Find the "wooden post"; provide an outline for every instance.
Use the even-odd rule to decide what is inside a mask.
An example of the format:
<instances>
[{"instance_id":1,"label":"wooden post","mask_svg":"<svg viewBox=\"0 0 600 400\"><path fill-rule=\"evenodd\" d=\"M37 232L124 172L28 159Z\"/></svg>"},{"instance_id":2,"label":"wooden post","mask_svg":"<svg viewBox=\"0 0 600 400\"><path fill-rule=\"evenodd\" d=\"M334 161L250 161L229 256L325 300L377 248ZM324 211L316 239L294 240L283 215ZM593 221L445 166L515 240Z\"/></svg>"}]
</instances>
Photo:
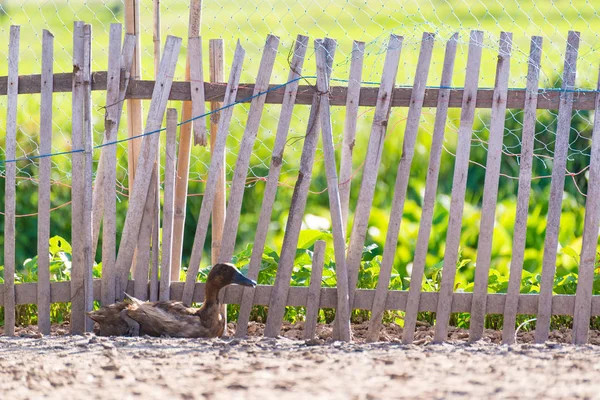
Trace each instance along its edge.
<instances>
[{"instance_id":1,"label":"wooden post","mask_svg":"<svg viewBox=\"0 0 600 400\"><path fill-rule=\"evenodd\" d=\"M161 23L160 4L160 0L153 0L153 44L154 66L154 75L156 79L160 64L160 57L161 35Z\"/></svg>"},{"instance_id":2,"label":"wooden post","mask_svg":"<svg viewBox=\"0 0 600 400\"><path fill-rule=\"evenodd\" d=\"M398 239L409 180L411 167L420 120L425 90L430 64L435 35L431 33L424 33L422 39L420 53L417 65L402 147L402 155L398 166L393 198L391 215L385 243L384 250L376 292L372 307L368 335L368 340L373 341L379 339L379 332L385 306L390 278L397 247ZM356 219L353 227L358 226L360 222L364 221L364 227L359 228L360 246L363 246L366 233L366 226L373 196L374 186L377 177L376 173L371 184L373 188L369 195L368 206L366 210L367 220ZM355 262L351 277L356 280L360 261L360 252L356 252L356 248L351 247ZM362 177L364 185L366 177ZM379 162L375 169L377 173ZM379 158L382 153L379 149ZM353 228L353 234L357 231ZM351 289L355 289L355 283Z\"/></svg>"},{"instance_id":3,"label":"wooden post","mask_svg":"<svg viewBox=\"0 0 600 400\"><path fill-rule=\"evenodd\" d=\"M483 31L471 31L470 38L460 122L456 158L454 170L452 193L445 249L442 280L437 305L436 321L434 339L437 343L447 340L448 326L451 314L456 266L461 229L470 152L477 93L481 57L483 42Z\"/></svg>"},{"instance_id":4,"label":"wooden post","mask_svg":"<svg viewBox=\"0 0 600 400\"><path fill-rule=\"evenodd\" d=\"M531 41L524 109L519 180L516 215L513 239L509 281L504 310L503 333L503 344L513 344L520 289L526 240L527 226L530 192L535 135L539 80L543 38L538 36L533 36Z\"/></svg>"},{"instance_id":5,"label":"wooden post","mask_svg":"<svg viewBox=\"0 0 600 400\"><path fill-rule=\"evenodd\" d=\"M125 0L125 27L126 33L134 35L136 40L133 61L131 68L131 79L136 80L141 80L141 52L139 28L140 28L140 5L139 0ZM127 102L128 137L132 137L140 135L143 129L143 114L142 103L140 99L133 99L129 98ZM142 143L142 137L128 141L128 176L130 195L133 189L136 167L139 156Z\"/></svg>"},{"instance_id":6,"label":"wooden post","mask_svg":"<svg viewBox=\"0 0 600 400\"><path fill-rule=\"evenodd\" d=\"M212 213L211 244L211 264L213 265L217 263L220 251L226 215L226 169L223 167L218 177ZM224 83L224 41L221 39L211 39L209 42L209 76L210 82L217 83ZM219 102L210 102L210 108L212 113L210 116L210 144L211 158L214 157L216 143L219 132L218 128L221 116L221 112L217 110L224 104ZM226 160L224 153L222 162L224 167Z\"/></svg>"},{"instance_id":7,"label":"wooden post","mask_svg":"<svg viewBox=\"0 0 600 400\"><path fill-rule=\"evenodd\" d=\"M48 31L43 29L42 60L40 122L40 155L52 154L52 114L53 92L53 70L54 36ZM50 222L50 211L51 173L52 163L50 157L44 157L39 160L38 229L37 255L49 254ZM51 326L50 315L50 280L49 257L38 257L37 305L38 309L38 331L45 335L49 335Z\"/></svg>"},{"instance_id":8,"label":"wooden post","mask_svg":"<svg viewBox=\"0 0 600 400\"><path fill-rule=\"evenodd\" d=\"M298 35L295 45L288 77L288 82L293 82L286 86L284 98L281 108L272 156L257 228L251 258L248 269L248 277L257 281L270 222L278 186L284 151L288 134L299 84L299 80L308 43L308 37ZM236 337L244 337L247 333L247 325L253 304L255 289L247 286L243 293L237 324Z\"/></svg>"},{"instance_id":9,"label":"wooden post","mask_svg":"<svg viewBox=\"0 0 600 400\"><path fill-rule=\"evenodd\" d=\"M310 285L308 291L306 310L306 315L304 327L304 339L308 340L314 338L319 315L321 288L321 284L324 262L324 255L326 247L325 241L320 240L314 243L314 250L311 271L311 276Z\"/></svg>"},{"instance_id":10,"label":"wooden post","mask_svg":"<svg viewBox=\"0 0 600 400\"><path fill-rule=\"evenodd\" d=\"M188 47L190 54L190 85L192 101L192 114L194 119L192 122L194 134L194 142L196 145L207 146L206 117L199 117L206 113L204 89L203 59L202 54L202 42L200 37L189 38Z\"/></svg>"},{"instance_id":11,"label":"wooden post","mask_svg":"<svg viewBox=\"0 0 600 400\"><path fill-rule=\"evenodd\" d=\"M211 211L213 207L218 178L224 166L223 162L225 151L226 141L233 112L233 104L235 103L245 52L238 41L235 52L225 98L223 104L231 106L222 111L222 118L219 123L217 139L212 157L197 226L195 234L193 247L187 272L182 298L182 302L187 305L191 304L193 300L196 280L202 258L202 251L206 238Z\"/></svg>"},{"instance_id":12,"label":"wooden post","mask_svg":"<svg viewBox=\"0 0 600 400\"><path fill-rule=\"evenodd\" d=\"M153 216L155 211L157 178L157 173L156 164L153 164L149 190L145 202L142 221L141 222L136 251L135 267L132 271L134 282L134 296L143 301L148 300L149 293L148 288L148 281L149 275L151 239L154 220ZM157 151L156 156L160 153Z\"/></svg>"},{"instance_id":13,"label":"wooden post","mask_svg":"<svg viewBox=\"0 0 600 400\"><path fill-rule=\"evenodd\" d=\"M5 335L14 336L15 332L15 288L14 279L16 263L15 254L16 183L16 162L6 162L5 167L5 189L4 244L4 324ZM7 108L5 151L6 160L14 160L16 156L16 143L18 92L18 73L20 30L20 26L12 25L10 29L8 69Z\"/></svg>"},{"instance_id":14,"label":"wooden post","mask_svg":"<svg viewBox=\"0 0 600 400\"><path fill-rule=\"evenodd\" d=\"M84 153L83 190L83 216L81 220L82 224L81 231L83 235L84 287L84 311L88 312L93 310L93 302L94 298L93 287L93 266L94 262L93 257L92 241L93 235L92 230L93 200L93 139L92 116L91 82L92 68L91 64L92 52L92 32L90 24L84 24L84 50L83 77L84 109L83 143ZM84 318L85 331L89 332L93 329L94 323L85 313Z\"/></svg>"},{"instance_id":15,"label":"wooden post","mask_svg":"<svg viewBox=\"0 0 600 400\"><path fill-rule=\"evenodd\" d=\"M181 268L181 263L185 222L188 187L188 180L191 146L192 124L182 124L180 128L178 159L175 192L175 212L173 230L173 248L171 270L171 281L178 281ZM202 0L190 0L190 9L188 25L188 45L189 43L189 38L198 37L200 34ZM182 113L181 120L185 121L192 118L192 105L191 101L184 101L182 107ZM190 54L189 51L186 60L185 80L189 81L191 77L190 72Z\"/></svg>"},{"instance_id":16,"label":"wooden post","mask_svg":"<svg viewBox=\"0 0 600 400\"><path fill-rule=\"evenodd\" d=\"M129 207L126 218L115 268L120 275L118 285L117 298L123 298L140 229L144 207L149 191L154 166L159 144L159 135L157 131L161 128L162 122L171 88L181 42L180 38L168 36L165 47L148 115L145 133L153 133L144 137L142 149L138 163L142 167L135 181L132 193L129 200Z\"/></svg>"},{"instance_id":17,"label":"wooden post","mask_svg":"<svg viewBox=\"0 0 600 400\"><path fill-rule=\"evenodd\" d=\"M407 301L402 339L404 344L412 344L419 308L423 277L431 229L437 189L443 142L448 111L450 87L452 83L458 37L456 32L447 43L440 85L443 89L439 90L433 137L430 152L430 158L422 210L409 291Z\"/></svg>"},{"instance_id":18,"label":"wooden post","mask_svg":"<svg viewBox=\"0 0 600 400\"><path fill-rule=\"evenodd\" d=\"M585 344L588 340L592 301L592 296L594 276L594 271L596 263L596 248L598 240L598 228L600 221L600 108L600 73L599 73L596 98L596 108L594 116L594 123L589 176L582 248L580 257L581 261L578 272L578 280L575 304L573 327L573 344Z\"/></svg>"},{"instance_id":19,"label":"wooden post","mask_svg":"<svg viewBox=\"0 0 600 400\"><path fill-rule=\"evenodd\" d=\"M567 157L568 153L572 113L577 60L580 37L579 32L570 31L568 36L563 75L562 90L558 112L551 184L547 220L546 234L544 244L543 264L535 334L535 343L543 343L548 339L552 312L552 296L556 266L556 261L558 241Z\"/></svg>"},{"instance_id":20,"label":"wooden post","mask_svg":"<svg viewBox=\"0 0 600 400\"><path fill-rule=\"evenodd\" d=\"M84 242L82 229L83 225L84 202L83 198L85 158L82 151L84 146L84 113L85 93L83 85L84 53L84 23L79 21L74 23L73 38L73 78L72 101L72 150L79 151L72 154L72 236L71 240L72 246L71 297L72 309L70 325L72 334L82 334L85 330L85 292L84 277L85 261L83 253Z\"/></svg>"},{"instance_id":21,"label":"wooden post","mask_svg":"<svg viewBox=\"0 0 600 400\"><path fill-rule=\"evenodd\" d=\"M344 133L342 144L342 150L340 162L340 200L342 208L342 219L345 230L348 225L348 217L352 170L352 159L353 149L355 145L356 127L357 123L360 98L360 93L362 74L365 46L365 42L354 41L353 45L346 103L346 111Z\"/></svg>"},{"instance_id":22,"label":"wooden post","mask_svg":"<svg viewBox=\"0 0 600 400\"><path fill-rule=\"evenodd\" d=\"M276 337L280 331L289 292L290 281L306 204L312 173L320 126L319 117L320 97L316 92L313 96L311 108L307 124L307 128L300 163L300 168L291 201L276 278L269 301L268 317L266 322L264 336L269 337ZM330 77L336 48L336 41L326 38L325 43L327 56L327 66L326 70L328 78Z\"/></svg>"},{"instance_id":23,"label":"wooden post","mask_svg":"<svg viewBox=\"0 0 600 400\"><path fill-rule=\"evenodd\" d=\"M176 163L176 149L177 117L177 109L172 108L167 110L167 129L166 146L165 171L163 221L162 244L162 252L159 299L162 301L170 300L170 279L171 275L170 271L172 259L172 239L173 227L174 205L174 198Z\"/></svg>"},{"instance_id":24,"label":"wooden post","mask_svg":"<svg viewBox=\"0 0 600 400\"><path fill-rule=\"evenodd\" d=\"M506 103L508 91L508 85L512 44L512 33L502 32L500 38L494 93L494 100L491 113L485 180L484 185L480 224L480 233L478 243L475 276L470 324L469 341L473 342L482 338L486 312L489 274L498 189L506 113Z\"/></svg>"}]
</instances>

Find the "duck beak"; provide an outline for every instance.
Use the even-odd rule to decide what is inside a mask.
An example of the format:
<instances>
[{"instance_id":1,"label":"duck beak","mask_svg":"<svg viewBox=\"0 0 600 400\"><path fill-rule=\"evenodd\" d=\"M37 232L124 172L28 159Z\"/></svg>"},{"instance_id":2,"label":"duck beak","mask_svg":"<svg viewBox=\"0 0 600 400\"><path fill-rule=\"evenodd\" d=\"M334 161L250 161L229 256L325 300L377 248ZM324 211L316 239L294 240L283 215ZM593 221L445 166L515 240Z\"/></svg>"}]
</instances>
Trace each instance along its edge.
<instances>
[{"instance_id":1,"label":"duck beak","mask_svg":"<svg viewBox=\"0 0 600 400\"><path fill-rule=\"evenodd\" d=\"M235 275L234 275L232 283L244 286L256 287L256 282L246 277L242 274L241 273L236 271Z\"/></svg>"}]
</instances>

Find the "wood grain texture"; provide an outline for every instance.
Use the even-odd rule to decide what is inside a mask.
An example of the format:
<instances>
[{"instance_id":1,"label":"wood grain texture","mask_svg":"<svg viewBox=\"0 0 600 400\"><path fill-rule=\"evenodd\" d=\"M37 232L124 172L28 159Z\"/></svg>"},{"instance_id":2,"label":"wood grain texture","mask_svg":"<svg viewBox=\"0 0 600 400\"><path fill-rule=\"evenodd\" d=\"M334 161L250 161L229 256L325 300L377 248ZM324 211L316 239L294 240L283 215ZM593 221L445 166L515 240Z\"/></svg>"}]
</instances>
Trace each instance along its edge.
<instances>
[{"instance_id":1,"label":"wood grain texture","mask_svg":"<svg viewBox=\"0 0 600 400\"><path fill-rule=\"evenodd\" d=\"M42 60L40 118L40 154L52 154L52 116L53 96L52 83L54 55L54 37L48 30L43 30L42 41ZM51 172L52 164L50 156L39 159L38 209L37 254L49 254L51 189ZM49 335L51 326L50 315L50 265L48 257L38 257L37 301L38 311L38 331L45 335Z\"/></svg>"},{"instance_id":2,"label":"wood grain texture","mask_svg":"<svg viewBox=\"0 0 600 400\"><path fill-rule=\"evenodd\" d=\"M16 164L12 162L6 162L5 169L4 248L4 277L5 281L3 289L4 309L4 331L7 336L14 336L15 330L15 290L14 277L16 269L15 233L16 203ZM8 89L6 123L5 160L12 160L16 158L17 134L18 83L18 70L20 35L20 26L10 26L8 65Z\"/></svg>"},{"instance_id":3,"label":"wood grain texture","mask_svg":"<svg viewBox=\"0 0 600 400\"><path fill-rule=\"evenodd\" d=\"M402 340L405 345L413 342L419 306L424 271L436 200L438 180L448 111L448 103L449 89L440 90L436 112L432 142L430 150L429 167L427 173L425 190L416 247L411 275L410 289L408 293ZM447 41L440 87L451 87L456 55L458 35L456 33Z\"/></svg>"},{"instance_id":4,"label":"wood grain texture","mask_svg":"<svg viewBox=\"0 0 600 400\"><path fill-rule=\"evenodd\" d=\"M526 89L528 94L524 107L521 154L517 203L510 269L509 281L504 312L503 333L503 344L513 344L516 325L516 319L525 250L531 183L533 157L535 137L535 129L537 120L536 111L538 98L537 93L539 85L540 67L542 51L543 38L535 35L531 40Z\"/></svg>"},{"instance_id":5,"label":"wood grain texture","mask_svg":"<svg viewBox=\"0 0 600 400\"><path fill-rule=\"evenodd\" d=\"M297 179L292 196L279 262L276 278L269 302L269 311L264 335L268 337L275 337L279 334L285 310L286 302L290 289L290 282L296 251L307 199L312 173L316 148L318 143L320 126L319 115L320 97L315 93L307 123L307 128L300 161L300 166ZM336 46L335 40L325 38L325 44L328 56L327 61L327 70L330 77Z\"/></svg>"},{"instance_id":6,"label":"wood grain texture","mask_svg":"<svg viewBox=\"0 0 600 400\"><path fill-rule=\"evenodd\" d=\"M367 339L373 341L378 339L383 311L397 247L398 239L410 174L415 145L421 117L422 105L422 100L428 76L435 36L431 33L423 33L420 52L415 75L413 95L407 118L402 149L402 154L398 165L390 218L375 297L372 308ZM354 263L353 277L358 277L358 269L361 256L355 255L354 257L358 256L358 263ZM362 248L366 234L366 224L364 225L360 243ZM373 196L372 192L368 203L370 209Z\"/></svg>"},{"instance_id":7,"label":"wood grain texture","mask_svg":"<svg viewBox=\"0 0 600 400\"><path fill-rule=\"evenodd\" d=\"M563 91L558 111L551 184L548 206L547 223L542 266L542 276L540 284L540 293L535 332L535 343L543 343L548 339L552 306L552 295L556 265L558 238L563 197L566 165L569 146L569 141L572 113L573 90L575 85L576 69L580 36L579 32L570 31L568 35L562 83Z\"/></svg>"},{"instance_id":8,"label":"wood grain texture","mask_svg":"<svg viewBox=\"0 0 600 400\"><path fill-rule=\"evenodd\" d=\"M511 52L512 48L512 33L502 32L500 38L494 93L495 100L491 113L489 136L485 176L477 253L472 306L470 323L469 338L470 343L479 340L483 335L487 295L493 236L494 231L500 170L506 113L506 101L508 90Z\"/></svg>"},{"instance_id":9,"label":"wood grain texture","mask_svg":"<svg viewBox=\"0 0 600 400\"><path fill-rule=\"evenodd\" d=\"M462 222L462 218L465 196L470 149L470 145L473 127L474 116L483 40L483 31L471 31L470 38L465 83L465 90L461 112L457 149L455 160L452 191L443 268L443 272L436 314L436 321L434 339L437 343L447 340L448 325L452 308L453 292Z\"/></svg>"},{"instance_id":10,"label":"wood grain texture","mask_svg":"<svg viewBox=\"0 0 600 400\"><path fill-rule=\"evenodd\" d=\"M207 117L197 118L205 114L204 77L203 72L202 43L200 37L194 37L189 39L190 65L190 79L192 103L192 110L194 141L194 145L207 146L207 141L206 123Z\"/></svg>"},{"instance_id":11,"label":"wood grain texture","mask_svg":"<svg viewBox=\"0 0 600 400\"><path fill-rule=\"evenodd\" d=\"M306 306L306 314L304 328L304 339L309 340L314 338L319 314L319 310L321 290L321 285L324 263L324 259L326 244L324 241L320 240L314 243L314 250L312 262L310 283L307 295Z\"/></svg>"},{"instance_id":12,"label":"wood grain texture","mask_svg":"<svg viewBox=\"0 0 600 400\"><path fill-rule=\"evenodd\" d=\"M286 96L281 108L270 165L259 218L247 275L250 279L257 280L273 211L273 207L278 187L280 174L283 162L283 157L294 107L299 80L286 86ZM298 35L291 60L288 81L293 81L300 77L308 44L308 37ZM246 287L243 293L243 298L241 302L235 337L244 337L247 333L247 325L253 305L254 288Z\"/></svg>"}]
</instances>

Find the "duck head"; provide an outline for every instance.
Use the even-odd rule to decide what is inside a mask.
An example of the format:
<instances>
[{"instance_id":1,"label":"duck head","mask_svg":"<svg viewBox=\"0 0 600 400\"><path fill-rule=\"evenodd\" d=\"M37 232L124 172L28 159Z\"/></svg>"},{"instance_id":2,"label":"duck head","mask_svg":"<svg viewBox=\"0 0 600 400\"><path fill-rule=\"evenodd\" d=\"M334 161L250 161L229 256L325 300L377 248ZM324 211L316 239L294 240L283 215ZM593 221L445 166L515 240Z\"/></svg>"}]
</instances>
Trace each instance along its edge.
<instances>
[{"instance_id":1,"label":"duck head","mask_svg":"<svg viewBox=\"0 0 600 400\"><path fill-rule=\"evenodd\" d=\"M235 284L245 286L254 287L256 286L256 282L246 277L231 263L217 263L210 271L208 275L206 285L213 290L217 290L217 291L230 284Z\"/></svg>"}]
</instances>

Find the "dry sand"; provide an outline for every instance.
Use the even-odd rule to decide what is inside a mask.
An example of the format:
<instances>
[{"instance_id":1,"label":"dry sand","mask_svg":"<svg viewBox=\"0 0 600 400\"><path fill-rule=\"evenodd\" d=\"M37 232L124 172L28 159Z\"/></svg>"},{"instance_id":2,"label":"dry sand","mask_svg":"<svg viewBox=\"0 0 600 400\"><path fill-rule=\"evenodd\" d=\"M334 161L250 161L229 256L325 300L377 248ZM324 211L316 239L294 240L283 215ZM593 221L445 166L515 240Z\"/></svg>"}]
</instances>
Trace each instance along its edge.
<instances>
[{"instance_id":1,"label":"dry sand","mask_svg":"<svg viewBox=\"0 0 600 400\"><path fill-rule=\"evenodd\" d=\"M0 399L157 399L164 400L187 399L303 399L309 396L321 399L456 398L600 398L600 347L595 345L575 346L561 343L570 341L570 331L553 332L552 341L545 345L519 344L512 346L497 346L498 332L488 331L484 340L470 345L464 341L466 331L452 330L451 343L440 345L429 344L431 328L423 326L416 335L420 345L405 346L399 343L400 327L388 326L378 343L361 343L364 326L355 326L356 343L331 342L330 327L319 326L319 339L308 342L291 338L301 336L301 326L285 326L282 339L269 339L261 337L262 325L252 324L250 330L255 335L247 339L219 339L209 340L150 338L106 338L88 334L84 336L65 336L55 329L55 335L41 338L31 331L21 330L22 337L12 338L0 337ZM518 340L529 341L527 333Z\"/></svg>"}]
</instances>

